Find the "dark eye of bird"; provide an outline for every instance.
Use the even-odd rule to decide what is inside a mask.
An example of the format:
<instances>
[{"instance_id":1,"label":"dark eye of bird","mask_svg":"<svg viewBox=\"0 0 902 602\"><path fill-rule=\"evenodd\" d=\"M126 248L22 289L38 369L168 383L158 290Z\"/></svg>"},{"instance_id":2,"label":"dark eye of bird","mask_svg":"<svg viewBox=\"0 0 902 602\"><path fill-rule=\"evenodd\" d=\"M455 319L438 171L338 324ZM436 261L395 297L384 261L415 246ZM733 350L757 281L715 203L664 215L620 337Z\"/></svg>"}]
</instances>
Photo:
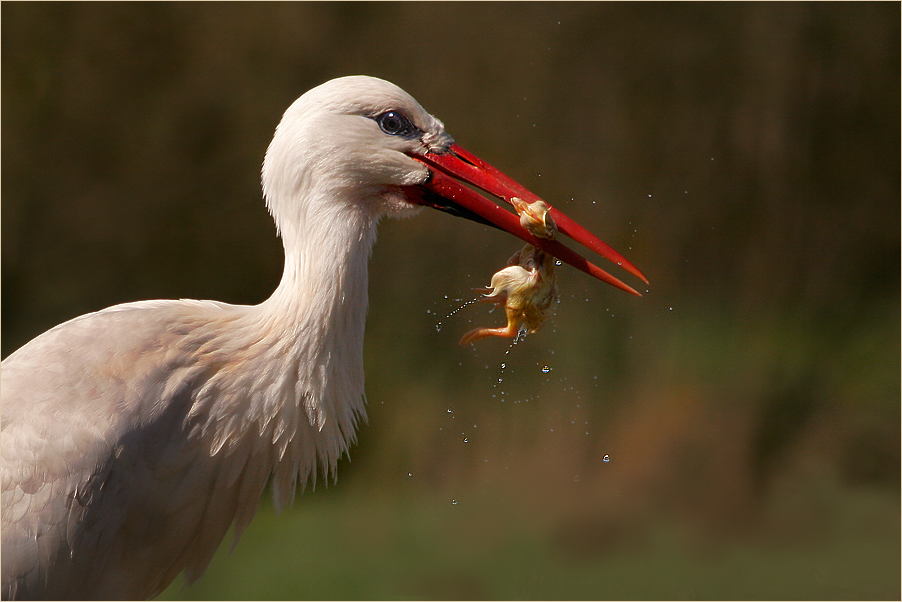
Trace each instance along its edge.
<instances>
[{"instance_id":1,"label":"dark eye of bird","mask_svg":"<svg viewBox=\"0 0 902 602\"><path fill-rule=\"evenodd\" d=\"M379 115L375 118L383 132L390 135L405 136L412 137L420 132L408 119L401 111L388 111Z\"/></svg>"}]
</instances>

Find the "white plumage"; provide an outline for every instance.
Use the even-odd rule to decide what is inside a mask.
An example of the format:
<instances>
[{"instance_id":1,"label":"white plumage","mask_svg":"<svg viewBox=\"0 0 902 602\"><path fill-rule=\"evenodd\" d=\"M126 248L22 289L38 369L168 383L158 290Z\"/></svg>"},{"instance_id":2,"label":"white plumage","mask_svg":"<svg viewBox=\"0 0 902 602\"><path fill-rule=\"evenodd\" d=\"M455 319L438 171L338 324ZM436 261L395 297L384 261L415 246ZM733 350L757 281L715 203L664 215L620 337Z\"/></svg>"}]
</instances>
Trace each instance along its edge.
<instances>
[{"instance_id":1,"label":"white plumage","mask_svg":"<svg viewBox=\"0 0 902 602\"><path fill-rule=\"evenodd\" d=\"M159 594L183 569L189 582L200 576L233 521L236 538L252 519L264 488L270 482L277 510L292 502L296 489L333 470L354 439L357 422L365 417L362 348L367 299L367 264L380 217L410 214L424 204L492 223L505 220L466 197L435 189L441 171L466 179L443 164L457 148L442 126L401 89L380 79L358 76L332 80L304 94L286 111L266 155L262 176L264 195L284 244L285 264L283 279L271 297L257 306L236 306L212 301L166 300L123 304L70 320L35 338L2 362L2 597L137 599ZM529 236L504 223L500 226L529 241Z\"/></svg>"}]
</instances>

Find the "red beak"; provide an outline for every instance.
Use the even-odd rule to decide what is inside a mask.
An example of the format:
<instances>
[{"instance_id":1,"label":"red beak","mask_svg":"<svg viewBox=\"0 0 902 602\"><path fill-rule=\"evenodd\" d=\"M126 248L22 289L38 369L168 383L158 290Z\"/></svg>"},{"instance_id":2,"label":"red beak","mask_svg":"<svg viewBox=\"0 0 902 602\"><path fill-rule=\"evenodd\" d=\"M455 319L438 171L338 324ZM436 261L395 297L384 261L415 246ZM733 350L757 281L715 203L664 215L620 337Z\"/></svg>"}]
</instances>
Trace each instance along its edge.
<instances>
[{"instance_id":1,"label":"red beak","mask_svg":"<svg viewBox=\"0 0 902 602\"><path fill-rule=\"evenodd\" d=\"M431 177L422 187L420 196L413 201L476 221L497 227L513 235L598 279L637 296L642 296L637 291L592 263L558 241L535 237L522 227L518 216L482 196L460 182L468 183L508 203L515 196L531 204L541 199L501 171L461 148L453 143L447 152L410 156L431 167ZM551 206L550 213L560 232L627 270L647 284L648 280L643 273L619 253L561 212Z\"/></svg>"}]
</instances>

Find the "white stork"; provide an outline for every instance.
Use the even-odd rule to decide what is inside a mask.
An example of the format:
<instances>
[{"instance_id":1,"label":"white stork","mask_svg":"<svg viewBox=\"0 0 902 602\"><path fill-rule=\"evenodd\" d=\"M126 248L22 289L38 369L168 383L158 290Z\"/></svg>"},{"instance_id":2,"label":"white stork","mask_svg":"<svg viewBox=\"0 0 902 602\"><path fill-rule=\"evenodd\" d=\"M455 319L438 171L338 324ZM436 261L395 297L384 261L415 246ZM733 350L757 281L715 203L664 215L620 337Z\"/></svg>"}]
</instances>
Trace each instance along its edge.
<instances>
[{"instance_id":1,"label":"white stork","mask_svg":"<svg viewBox=\"0 0 902 602\"><path fill-rule=\"evenodd\" d=\"M159 300L123 304L72 319L33 339L2 362L2 596L6 599L144 599L160 593L183 570L189 583L202 573L232 523L237 537L251 520L268 482L278 510L291 503L298 487L316 479L318 470L332 476L339 458L354 441L357 423L365 414L362 350L367 298L368 260L380 217L408 215L424 205L498 227L621 289L636 292L558 242L536 238L519 225L518 217L458 182L463 181L503 200L539 198L497 170L456 145L440 123L398 86L373 77L353 76L328 81L304 94L286 110L267 152L262 171L263 193L286 250L283 278L271 297L256 306L237 306L213 301ZM647 281L631 263L555 209L551 211L560 231Z\"/></svg>"}]
</instances>

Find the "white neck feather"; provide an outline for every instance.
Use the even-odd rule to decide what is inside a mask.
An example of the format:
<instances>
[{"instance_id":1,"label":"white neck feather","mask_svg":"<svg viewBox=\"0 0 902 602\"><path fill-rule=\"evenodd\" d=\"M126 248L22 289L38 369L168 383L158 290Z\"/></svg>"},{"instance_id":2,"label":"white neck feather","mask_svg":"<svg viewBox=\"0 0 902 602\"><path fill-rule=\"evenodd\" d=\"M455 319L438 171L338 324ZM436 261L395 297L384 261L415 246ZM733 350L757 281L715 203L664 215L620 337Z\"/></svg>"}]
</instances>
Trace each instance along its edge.
<instances>
[{"instance_id":1,"label":"white neck feather","mask_svg":"<svg viewBox=\"0 0 902 602\"><path fill-rule=\"evenodd\" d=\"M285 266L282 280L274 293L261 307L269 325L286 345L284 361L295 363L298 380L295 393L306 409L309 422L322 432L338 428L345 439L352 437L356 414L363 414L363 373L362 356L367 300L369 256L376 237L376 221L350 204L306 199L305 206L318 205L313 223L306 219L301 232L282 231L285 249Z\"/></svg>"},{"instance_id":2,"label":"white neck feather","mask_svg":"<svg viewBox=\"0 0 902 602\"><path fill-rule=\"evenodd\" d=\"M268 390L262 392L263 406L259 408L263 422L275 421L273 441L279 451L279 460L298 468L298 462L314 471L317 463L324 472L334 472L337 461L353 442L358 419L365 418L363 343L367 307L368 261L375 240L377 221L356 203L309 197L291 207L303 214L290 220L298 229L281 229L285 251L285 267L281 282L271 297L259 306L258 323L263 328L265 370L274 376ZM287 475L284 487L292 489L292 493L284 492L287 502L293 494L294 482ZM278 469L273 487L279 504L279 473ZM315 473L305 476L314 480Z\"/></svg>"}]
</instances>

